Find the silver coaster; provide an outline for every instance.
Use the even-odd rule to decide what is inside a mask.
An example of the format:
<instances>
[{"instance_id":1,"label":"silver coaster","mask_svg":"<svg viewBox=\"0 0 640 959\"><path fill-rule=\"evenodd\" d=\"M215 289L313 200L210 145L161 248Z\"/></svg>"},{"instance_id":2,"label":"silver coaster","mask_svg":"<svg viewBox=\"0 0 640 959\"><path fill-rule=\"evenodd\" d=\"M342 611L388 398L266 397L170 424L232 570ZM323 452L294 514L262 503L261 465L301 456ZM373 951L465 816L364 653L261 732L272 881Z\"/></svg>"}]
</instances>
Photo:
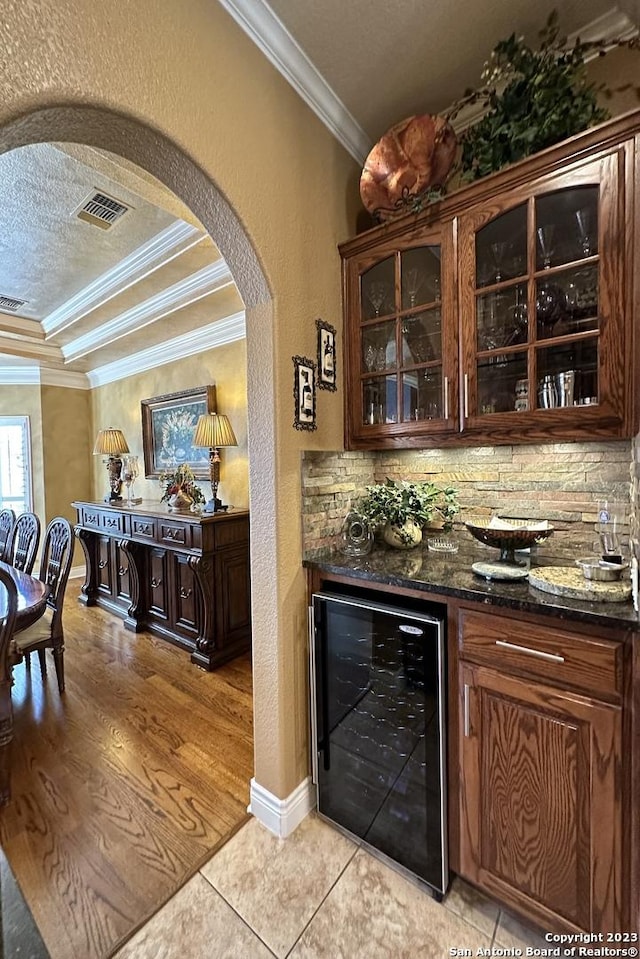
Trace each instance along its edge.
<instances>
[{"instance_id":1,"label":"silver coaster","mask_svg":"<svg viewBox=\"0 0 640 959\"><path fill-rule=\"evenodd\" d=\"M516 581L520 581L527 578L529 570L523 567L522 568L502 563L474 562L471 567L473 572L489 580Z\"/></svg>"}]
</instances>

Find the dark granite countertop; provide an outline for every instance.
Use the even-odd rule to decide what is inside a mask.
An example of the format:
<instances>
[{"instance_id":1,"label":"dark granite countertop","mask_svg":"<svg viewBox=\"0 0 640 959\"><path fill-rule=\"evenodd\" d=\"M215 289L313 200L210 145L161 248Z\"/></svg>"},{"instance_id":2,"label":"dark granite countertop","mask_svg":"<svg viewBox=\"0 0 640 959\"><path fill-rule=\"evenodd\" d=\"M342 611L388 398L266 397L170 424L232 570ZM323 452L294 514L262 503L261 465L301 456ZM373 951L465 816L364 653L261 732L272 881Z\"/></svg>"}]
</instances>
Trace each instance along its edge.
<instances>
[{"instance_id":1,"label":"dark granite countertop","mask_svg":"<svg viewBox=\"0 0 640 959\"><path fill-rule=\"evenodd\" d=\"M347 556L336 550L328 550L320 555L305 557L304 566L340 575L345 575L373 586L377 583L406 588L534 613L630 631L640 632L640 617L635 611L632 602L596 602L571 599L545 592L530 586L527 580L516 582L489 581L475 574L470 567L473 562L495 562L498 551L472 542L462 534L458 540L459 551L454 554L440 554L430 551L424 544L416 549L404 551L376 545L368 556L356 558ZM572 560L541 553L535 548L529 553L516 554L519 561L531 566L572 566Z\"/></svg>"}]
</instances>

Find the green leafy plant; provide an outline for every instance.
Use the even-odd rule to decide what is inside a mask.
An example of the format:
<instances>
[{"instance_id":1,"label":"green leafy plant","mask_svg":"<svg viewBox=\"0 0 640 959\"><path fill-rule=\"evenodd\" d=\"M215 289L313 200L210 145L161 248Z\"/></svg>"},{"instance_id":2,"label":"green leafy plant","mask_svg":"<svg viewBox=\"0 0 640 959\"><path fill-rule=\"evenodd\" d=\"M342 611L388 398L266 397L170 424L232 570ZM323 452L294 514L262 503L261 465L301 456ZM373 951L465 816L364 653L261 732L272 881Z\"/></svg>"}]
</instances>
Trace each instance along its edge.
<instances>
[{"instance_id":1,"label":"green leafy plant","mask_svg":"<svg viewBox=\"0 0 640 959\"><path fill-rule=\"evenodd\" d=\"M477 104L488 110L480 120L461 134L460 172L462 180L475 180L556 143L608 118L608 111L598 103L598 93L609 97L613 91L604 85L591 82L586 75L586 60L593 54L603 56L616 47L640 49L640 38L581 41L578 37L572 45L559 33L558 14L554 9L539 34L540 44L536 50L514 34L498 43L485 64L481 77L484 86L476 90L467 90L445 115L450 122L468 105ZM640 88L627 83L616 90L632 88L640 95Z\"/></svg>"},{"instance_id":2,"label":"green leafy plant","mask_svg":"<svg viewBox=\"0 0 640 959\"><path fill-rule=\"evenodd\" d=\"M388 523L401 527L407 520L412 519L421 527L434 520L443 520L445 530L451 529L454 516L460 511L457 499L458 491L451 487L440 487L428 481L420 482L396 481L387 478L384 484L366 486L366 494L359 502L359 510L373 529Z\"/></svg>"},{"instance_id":3,"label":"green leafy plant","mask_svg":"<svg viewBox=\"0 0 640 959\"><path fill-rule=\"evenodd\" d=\"M161 501L167 501L176 493L181 490L192 498L195 504L205 503L205 497L200 488L196 485L195 476L192 469L186 464L181 464L173 469L162 472L159 479L160 483L163 488L161 497Z\"/></svg>"}]
</instances>

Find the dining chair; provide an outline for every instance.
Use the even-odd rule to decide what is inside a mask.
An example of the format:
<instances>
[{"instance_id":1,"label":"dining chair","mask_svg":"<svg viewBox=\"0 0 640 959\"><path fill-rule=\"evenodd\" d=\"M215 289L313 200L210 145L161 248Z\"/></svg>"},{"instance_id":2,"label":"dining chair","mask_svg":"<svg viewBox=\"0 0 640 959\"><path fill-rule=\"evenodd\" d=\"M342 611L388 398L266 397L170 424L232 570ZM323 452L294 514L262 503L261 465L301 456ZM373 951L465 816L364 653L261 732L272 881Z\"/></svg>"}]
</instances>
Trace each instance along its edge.
<instances>
[{"instance_id":1,"label":"dining chair","mask_svg":"<svg viewBox=\"0 0 640 959\"><path fill-rule=\"evenodd\" d=\"M13 712L11 698L12 675L9 651L13 635L18 601L17 588L9 572L0 567L0 735L0 805L6 805L10 800L10 757L13 734Z\"/></svg>"},{"instance_id":2,"label":"dining chair","mask_svg":"<svg viewBox=\"0 0 640 959\"><path fill-rule=\"evenodd\" d=\"M33 651L37 651L43 676L47 675L45 654L48 648L52 648L58 685L61 694L65 690L64 672L64 639L62 617L65 592L72 561L75 536L73 529L65 517L55 517L49 524L46 531L39 575L39 579L47 584L50 588L46 609L42 617L26 629L16 633L11 644L11 665L19 662Z\"/></svg>"},{"instance_id":3,"label":"dining chair","mask_svg":"<svg viewBox=\"0 0 640 959\"><path fill-rule=\"evenodd\" d=\"M7 554L6 561L10 563L17 569L30 574L32 572L40 539L41 526L38 516L31 512L24 512L18 516L15 522Z\"/></svg>"},{"instance_id":4,"label":"dining chair","mask_svg":"<svg viewBox=\"0 0 640 959\"><path fill-rule=\"evenodd\" d=\"M12 534L15 522L15 514L13 510L9 508L5 508L0 511L0 561L8 561L8 551L10 546Z\"/></svg>"}]
</instances>

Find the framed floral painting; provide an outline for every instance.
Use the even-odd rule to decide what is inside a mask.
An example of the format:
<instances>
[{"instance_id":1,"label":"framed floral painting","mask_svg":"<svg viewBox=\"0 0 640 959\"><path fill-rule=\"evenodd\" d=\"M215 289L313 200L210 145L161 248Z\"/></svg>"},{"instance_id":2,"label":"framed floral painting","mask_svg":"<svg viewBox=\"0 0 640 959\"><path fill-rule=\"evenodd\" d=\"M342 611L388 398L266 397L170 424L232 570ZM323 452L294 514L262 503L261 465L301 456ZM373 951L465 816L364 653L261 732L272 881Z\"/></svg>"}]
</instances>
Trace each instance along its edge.
<instances>
[{"instance_id":1,"label":"framed floral painting","mask_svg":"<svg viewBox=\"0 0 640 959\"><path fill-rule=\"evenodd\" d=\"M141 401L143 448L146 479L157 478L173 466L185 464L191 468L196 478L207 479L210 474L208 449L193 447L193 439L198 417L202 414L216 411L215 386L205 386L147 399Z\"/></svg>"}]
</instances>

